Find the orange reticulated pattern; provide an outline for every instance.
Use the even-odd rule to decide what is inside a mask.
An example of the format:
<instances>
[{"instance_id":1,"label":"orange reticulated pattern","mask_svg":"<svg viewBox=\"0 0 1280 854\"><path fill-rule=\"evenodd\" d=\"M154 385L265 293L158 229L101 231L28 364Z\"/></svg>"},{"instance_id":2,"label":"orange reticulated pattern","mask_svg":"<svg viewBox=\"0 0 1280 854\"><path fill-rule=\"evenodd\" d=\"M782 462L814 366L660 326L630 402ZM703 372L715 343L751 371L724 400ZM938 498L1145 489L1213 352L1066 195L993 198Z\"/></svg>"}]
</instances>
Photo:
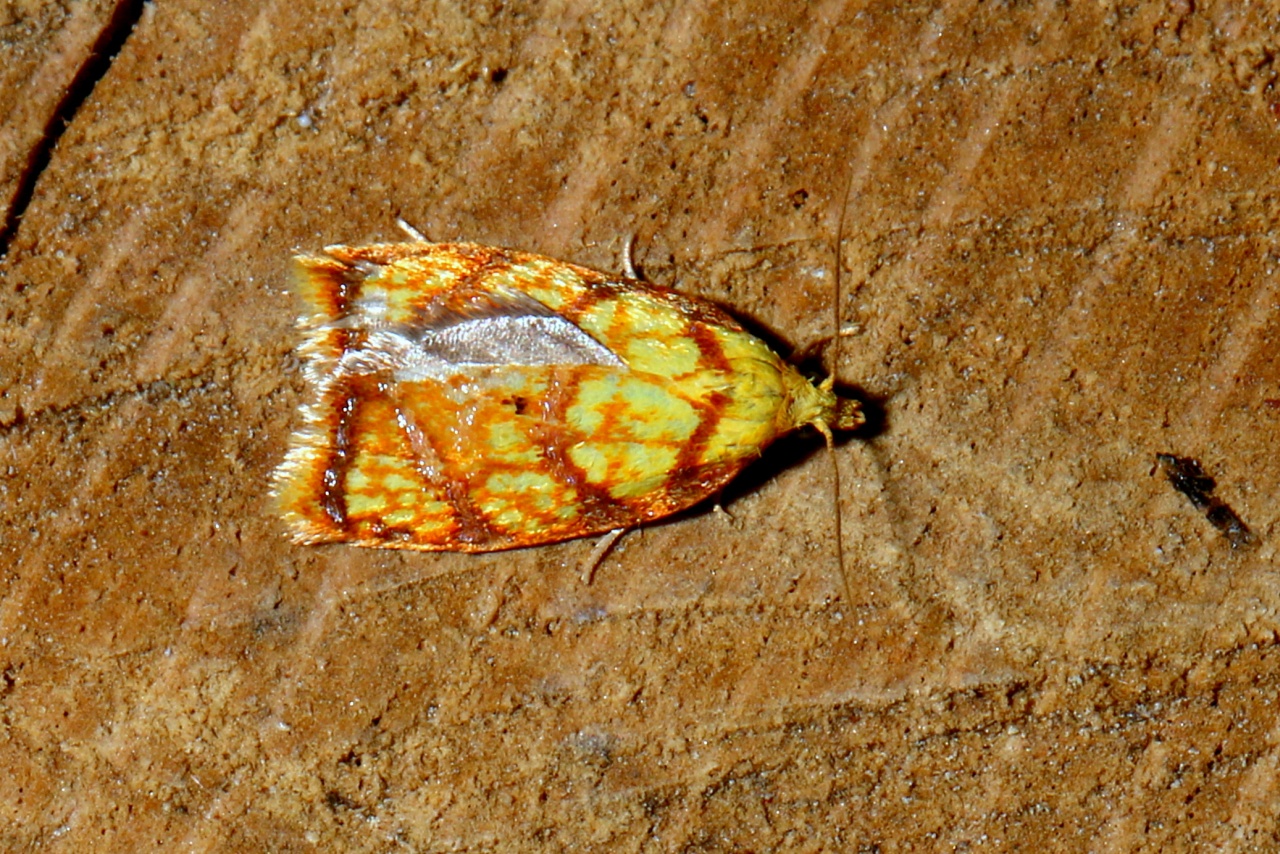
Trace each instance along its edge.
<instances>
[{"instance_id":1,"label":"orange reticulated pattern","mask_svg":"<svg viewBox=\"0 0 1280 854\"><path fill-rule=\"evenodd\" d=\"M362 545L437 550L484 551L550 542L642 523L685 508L717 490L779 434L794 427L795 396L820 393L718 308L660 287L627 281L537 256L463 244L407 244L327 248L328 258L299 258L299 291L307 302L305 355L317 396L277 475L276 495L298 542L348 541ZM416 342L443 323L518 311L570 323L612 352L618 364L517 364L535 360L514 341L511 364L454 363L428 377L403 355L354 363L378 365L361 373L344 367L344 357L371 345L370 331L389 328Z\"/></svg>"}]
</instances>

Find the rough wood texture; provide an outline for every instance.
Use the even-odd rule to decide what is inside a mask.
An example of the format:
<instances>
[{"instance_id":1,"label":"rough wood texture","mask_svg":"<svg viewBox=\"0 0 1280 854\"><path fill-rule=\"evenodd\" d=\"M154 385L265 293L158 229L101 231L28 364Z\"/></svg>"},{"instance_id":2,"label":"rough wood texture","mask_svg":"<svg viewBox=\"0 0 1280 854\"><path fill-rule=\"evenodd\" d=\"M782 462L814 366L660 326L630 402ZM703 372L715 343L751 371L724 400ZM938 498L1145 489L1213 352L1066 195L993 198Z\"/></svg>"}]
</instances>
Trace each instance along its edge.
<instances>
[{"instance_id":1,"label":"rough wood texture","mask_svg":"<svg viewBox=\"0 0 1280 854\"><path fill-rule=\"evenodd\" d=\"M755 849L1275 849L1278 831L1280 583L1276 574L1280 362L1277 38L1270 13L1242 4L893 4L739 2L670 4L217 4L175 0L144 5L42 168L0 268L0 813L0 847L105 850ZM590 541L481 557L290 547L265 495L302 396L286 271L291 252L392 237L397 214L432 236L514 246L614 270L630 233L647 276L719 301L792 346L832 334L837 235L842 259L838 374L883 407L879 432L826 453L814 438L778 446L723 499L729 515L701 512L627 537L584 587L577 573ZM1154 470L1157 451L1198 458L1259 541L1236 551ZM2 139L35 145L18 110L6 112ZM48 58L26 64L32 78L53 66L59 39L33 36ZM7 40L0 66L27 48Z\"/></svg>"}]
</instances>

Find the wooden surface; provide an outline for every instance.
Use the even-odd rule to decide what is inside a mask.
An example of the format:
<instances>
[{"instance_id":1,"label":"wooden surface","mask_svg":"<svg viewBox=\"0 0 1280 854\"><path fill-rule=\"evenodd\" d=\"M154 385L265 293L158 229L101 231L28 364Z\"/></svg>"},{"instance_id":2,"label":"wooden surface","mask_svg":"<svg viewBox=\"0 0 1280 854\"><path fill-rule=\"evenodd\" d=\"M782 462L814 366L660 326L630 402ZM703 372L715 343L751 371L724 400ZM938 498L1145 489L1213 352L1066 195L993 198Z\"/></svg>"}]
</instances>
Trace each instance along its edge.
<instances>
[{"instance_id":1,"label":"wooden surface","mask_svg":"<svg viewBox=\"0 0 1280 854\"><path fill-rule=\"evenodd\" d=\"M855 3L507 4L224 4L163 0L108 19L100 4L12 5L0 23L6 109L0 129L7 200L48 124L55 135L19 207L0 270L0 844L5 850L1027 850L1274 850L1280 843L1280 584L1276 555L1280 422L1280 119L1274 19L1254 6L1226 3L866 5ZM647 277L719 301L787 348L847 330L826 366L883 412L875 432L828 451L811 435L776 446L711 509L628 535L585 587L577 575L591 541L478 557L290 546L266 492L303 398L286 261L295 251L395 238L398 215L433 237L513 246L614 270L630 233ZM1157 451L1198 458L1258 540L1236 550L1154 470ZM120 30L119 50L70 102L62 91L94 54L94 21Z\"/></svg>"}]
</instances>

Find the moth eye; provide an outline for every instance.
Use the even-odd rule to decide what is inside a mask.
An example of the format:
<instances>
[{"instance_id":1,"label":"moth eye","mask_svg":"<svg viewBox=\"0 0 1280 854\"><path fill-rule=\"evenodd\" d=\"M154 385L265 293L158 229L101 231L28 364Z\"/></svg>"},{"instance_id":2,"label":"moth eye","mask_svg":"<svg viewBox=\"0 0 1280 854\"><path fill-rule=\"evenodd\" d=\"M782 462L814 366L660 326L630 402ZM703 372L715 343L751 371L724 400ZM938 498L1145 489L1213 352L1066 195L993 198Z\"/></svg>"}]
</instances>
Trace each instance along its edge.
<instances>
[{"instance_id":1,"label":"moth eye","mask_svg":"<svg viewBox=\"0 0 1280 854\"><path fill-rule=\"evenodd\" d=\"M528 400L522 396L515 396L512 400L513 407L516 413L521 415L525 414L528 408Z\"/></svg>"}]
</instances>

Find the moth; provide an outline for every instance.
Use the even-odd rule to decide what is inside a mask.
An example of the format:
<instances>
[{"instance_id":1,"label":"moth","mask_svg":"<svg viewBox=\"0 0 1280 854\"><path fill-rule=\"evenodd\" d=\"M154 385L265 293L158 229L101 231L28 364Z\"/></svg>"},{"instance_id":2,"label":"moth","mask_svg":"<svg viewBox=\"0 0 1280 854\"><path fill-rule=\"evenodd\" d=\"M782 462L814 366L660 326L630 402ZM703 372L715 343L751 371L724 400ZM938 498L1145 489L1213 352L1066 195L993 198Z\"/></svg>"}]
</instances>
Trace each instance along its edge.
<instances>
[{"instance_id":1,"label":"moth","mask_svg":"<svg viewBox=\"0 0 1280 854\"><path fill-rule=\"evenodd\" d=\"M854 430L865 421L858 401L835 396L831 378L813 384L717 306L668 288L528 253L465 243L415 241L325 248L324 254L295 257L295 288L305 304L299 352L312 397L275 477L276 501L296 543L345 542L367 547L482 552L530 546L629 528L675 513L713 495L780 435L809 424L831 441L832 430Z\"/></svg>"}]
</instances>

